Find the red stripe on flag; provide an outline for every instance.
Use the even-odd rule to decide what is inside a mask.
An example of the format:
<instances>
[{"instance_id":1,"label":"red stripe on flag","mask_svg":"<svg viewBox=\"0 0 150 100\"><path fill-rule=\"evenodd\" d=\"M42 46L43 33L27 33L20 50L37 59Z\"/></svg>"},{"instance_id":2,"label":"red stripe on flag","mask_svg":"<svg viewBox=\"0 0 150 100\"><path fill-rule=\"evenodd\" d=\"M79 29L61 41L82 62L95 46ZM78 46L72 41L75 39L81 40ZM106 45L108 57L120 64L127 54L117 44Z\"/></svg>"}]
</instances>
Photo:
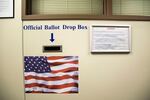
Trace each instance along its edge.
<instances>
[{"instance_id":1,"label":"red stripe on flag","mask_svg":"<svg viewBox=\"0 0 150 100\"><path fill-rule=\"evenodd\" d=\"M55 62L50 64L50 67L54 67L59 65L68 64L78 64L78 63L77 59L76 61L64 62Z\"/></svg>"},{"instance_id":2,"label":"red stripe on flag","mask_svg":"<svg viewBox=\"0 0 150 100\"><path fill-rule=\"evenodd\" d=\"M41 77L29 75L30 76L26 76L25 79L26 80L34 79L38 80L51 81L56 81L66 79L72 78L73 79L78 80L78 76L71 76L67 75L55 77Z\"/></svg>"},{"instance_id":3,"label":"red stripe on flag","mask_svg":"<svg viewBox=\"0 0 150 100\"><path fill-rule=\"evenodd\" d=\"M71 87L78 87L78 84L76 83L71 83L60 85L48 85L35 83L31 83L33 84L26 84L25 86L26 88L37 87L45 88L50 89L61 89Z\"/></svg>"},{"instance_id":4,"label":"red stripe on flag","mask_svg":"<svg viewBox=\"0 0 150 100\"><path fill-rule=\"evenodd\" d=\"M49 59L47 60L56 60L64 58L67 58L63 56L51 56L47 58Z\"/></svg>"}]
</instances>

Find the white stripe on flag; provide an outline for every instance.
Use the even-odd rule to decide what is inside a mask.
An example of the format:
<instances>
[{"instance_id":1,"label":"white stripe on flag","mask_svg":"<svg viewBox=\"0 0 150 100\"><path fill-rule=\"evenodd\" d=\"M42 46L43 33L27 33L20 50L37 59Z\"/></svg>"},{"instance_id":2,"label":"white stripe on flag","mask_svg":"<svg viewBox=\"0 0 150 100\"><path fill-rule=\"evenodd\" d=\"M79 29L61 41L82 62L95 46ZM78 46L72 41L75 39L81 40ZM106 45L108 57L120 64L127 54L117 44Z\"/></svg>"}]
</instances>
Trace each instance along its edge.
<instances>
[{"instance_id":1,"label":"white stripe on flag","mask_svg":"<svg viewBox=\"0 0 150 100\"><path fill-rule=\"evenodd\" d=\"M62 64L64 65L60 65L52 67L51 66L51 70L55 71L64 69L74 67L78 68L78 64Z\"/></svg>"},{"instance_id":2,"label":"white stripe on flag","mask_svg":"<svg viewBox=\"0 0 150 100\"><path fill-rule=\"evenodd\" d=\"M72 72L67 72L63 73L65 72L53 73L42 73L28 72L24 72L24 76L31 76L29 75L33 76L44 77L57 77L66 75L73 76L77 76L79 72L78 71L74 71Z\"/></svg>"},{"instance_id":3,"label":"white stripe on flag","mask_svg":"<svg viewBox=\"0 0 150 100\"><path fill-rule=\"evenodd\" d=\"M71 87L60 89L50 89L38 87L34 87L30 88L25 88L26 91L34 91L39 92L37 91L48 92L53 92L60 93L73 91L71 92L77 92L78 90L78 88L76 87Z\"/></svg>"},{"instance_id":4,"label":"white stripe on flag","mask_svg":"<svg viewBox=\"0 0 150 100\"><path fill-rule=\"evenodd\" d=\"M70 78L71 79L66 79L55 81L49 81L39 80L33 79L25 80L25 84L31 84L35 83L47 85L61 85L71 83L78 83L78 80L77 80Z\"/></svg>"}]
</instances>

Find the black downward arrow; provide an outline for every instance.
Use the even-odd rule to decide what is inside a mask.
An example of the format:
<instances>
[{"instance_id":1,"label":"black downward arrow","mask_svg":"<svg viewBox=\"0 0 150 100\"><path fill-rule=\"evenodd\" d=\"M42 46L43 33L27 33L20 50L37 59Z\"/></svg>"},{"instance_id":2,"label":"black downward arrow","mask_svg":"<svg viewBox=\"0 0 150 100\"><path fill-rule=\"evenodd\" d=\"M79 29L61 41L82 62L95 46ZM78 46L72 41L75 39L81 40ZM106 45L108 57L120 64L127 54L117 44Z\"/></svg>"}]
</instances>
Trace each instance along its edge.
<instances>
[{"instance_id":1,"label":"black downward arrow","mask_svg":"<svg viewBox=\"0 0 150 100\"><path fill-rule=\"evenodd\" d=\"M55 41L54 36L53 32L52 34L51 32L50 41L53 42Z\"/></svg>"}]
</instances>

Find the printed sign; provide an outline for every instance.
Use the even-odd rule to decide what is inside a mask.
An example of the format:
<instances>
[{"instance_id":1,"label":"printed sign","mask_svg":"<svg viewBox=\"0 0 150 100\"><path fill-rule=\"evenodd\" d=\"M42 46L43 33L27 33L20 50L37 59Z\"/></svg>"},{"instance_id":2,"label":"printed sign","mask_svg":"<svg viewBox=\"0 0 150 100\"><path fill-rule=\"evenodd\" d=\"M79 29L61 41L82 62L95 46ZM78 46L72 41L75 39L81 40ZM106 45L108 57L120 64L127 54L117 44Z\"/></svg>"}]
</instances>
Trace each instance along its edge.
<instances>
[{"instance_id":1,"label":"printed sign","mask_svg":"<svg viewBox=\"0 0 150 100\"><path fill-rule=\"evenodd\" d=\"M93 25L91 28L91 52L130 52L131 47L129 46L131 46L130 39L131 34L130 30L130 26L124 25L117 25L119 26L115 25Z\"/></svg>"}]
</instances>

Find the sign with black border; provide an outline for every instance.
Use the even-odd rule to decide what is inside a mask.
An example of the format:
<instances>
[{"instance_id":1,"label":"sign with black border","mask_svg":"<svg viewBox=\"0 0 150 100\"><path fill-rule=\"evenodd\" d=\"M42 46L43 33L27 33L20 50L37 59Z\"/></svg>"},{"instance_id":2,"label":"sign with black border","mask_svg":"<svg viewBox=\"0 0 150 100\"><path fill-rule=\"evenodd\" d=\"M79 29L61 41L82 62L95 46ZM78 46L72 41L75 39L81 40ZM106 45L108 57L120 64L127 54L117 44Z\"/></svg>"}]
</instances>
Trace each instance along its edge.
<instances>
[{"instance_id":1,"label":"sign with black border","mask_svg":"<svg viewBox=\"0 0 150 100\"><path fill-rule=\"evenodd\" d=\"M91 25L90 30L90 48L92 53L107 52L105 53L109 52L113 52L111 53L116 52L129 53L131 50L131 26L129 25Z\"/></svg>"}]
</instances>

